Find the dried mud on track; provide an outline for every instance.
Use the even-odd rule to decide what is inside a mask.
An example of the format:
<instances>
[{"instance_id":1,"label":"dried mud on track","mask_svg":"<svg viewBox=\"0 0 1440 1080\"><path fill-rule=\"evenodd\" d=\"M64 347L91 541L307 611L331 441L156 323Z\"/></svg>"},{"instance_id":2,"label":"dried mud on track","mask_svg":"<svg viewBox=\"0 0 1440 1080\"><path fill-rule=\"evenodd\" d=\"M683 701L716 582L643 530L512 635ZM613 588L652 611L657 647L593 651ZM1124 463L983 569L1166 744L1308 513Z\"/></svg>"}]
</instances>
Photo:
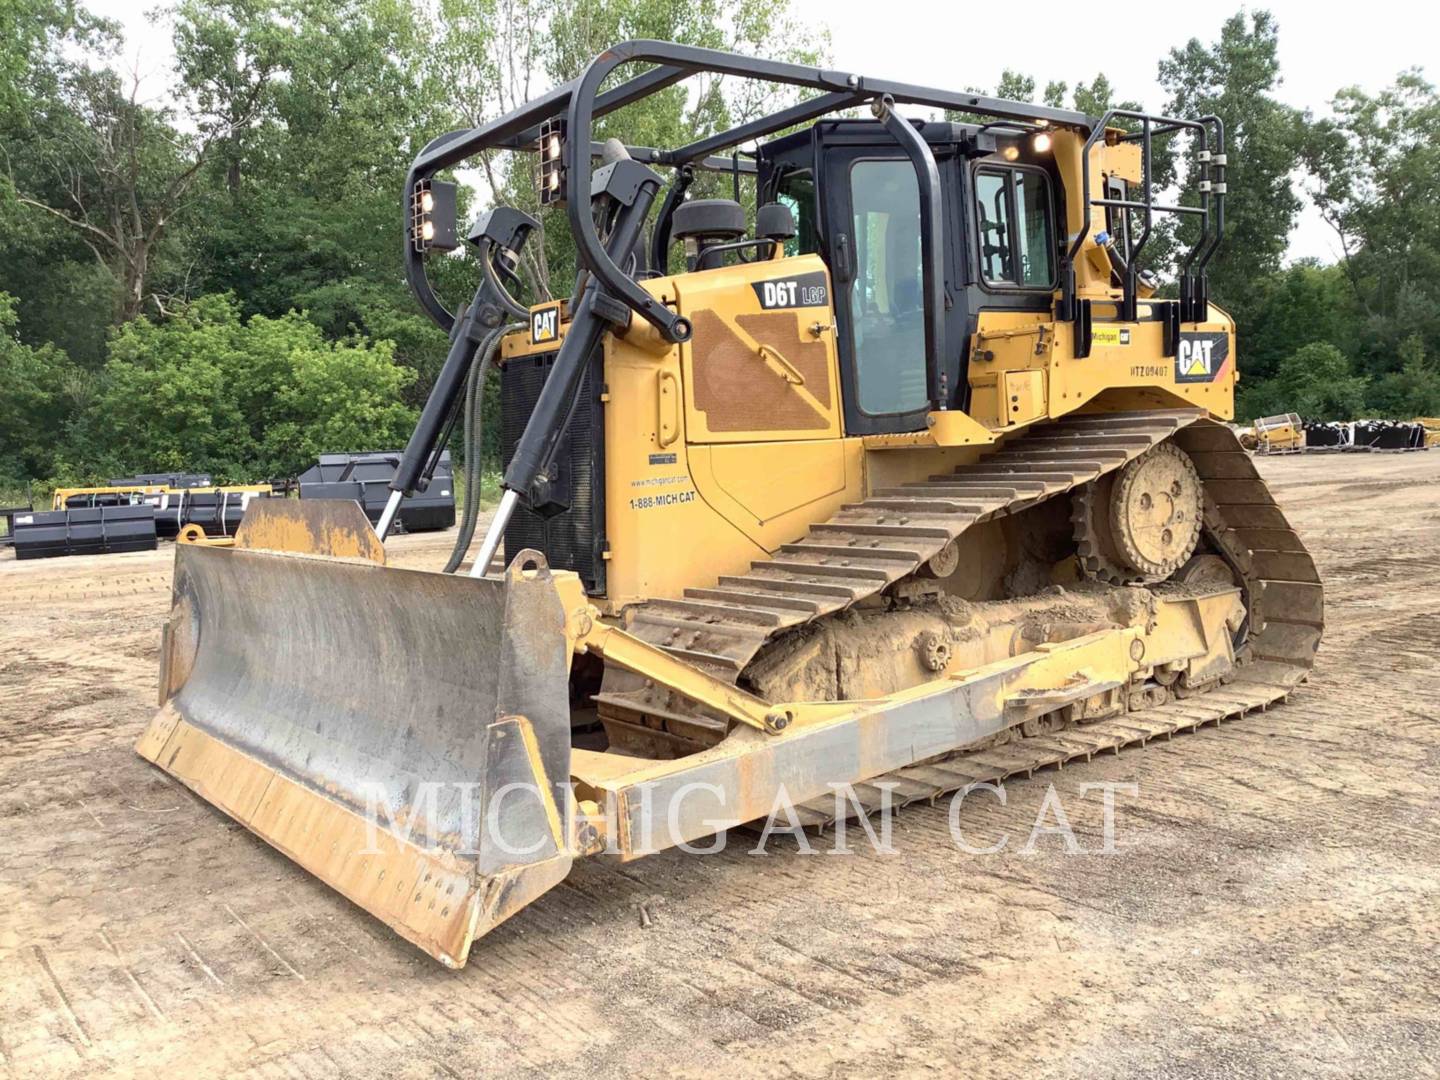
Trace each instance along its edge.
<instances>
[{"instance_id":1,"label":"dried mud on track","mask_svg":"<svg viewBox=\"0 0 1440 1080\"><path fill-rule=\"evenodd\" d=\"M951 842L945 806L907 808L894 822L895 855L801 856L792 840L773 841L769 856L747 855L753 835L708 858L669 853L624 866L595 860L477 946L466 971L447 972L134 755L130 747L152 713L160 621L167 607L172 551L20 563L0 553L0 1073L28 1077L182 1069L194 1075L409 1077L497 1074L828 1076L955 1072L986 1075L1440 1075L1440 521L1440 453L1263 459L1260 467L1326 575L1329 627L1315 676L1284 708L1008 785L1005 806L982 794L967 799L960 823L972 846L1009 838L999 855L966 855ZM1065 854L1062 836L1047 835L1022 852L1051 783L1081 846L1098 848L1103 818L1096 782L1137 783L1137 795L1117 795L1117 854ZM401 538L397 562L438 568L454 534Z\"/></svg>"}]
</instances>

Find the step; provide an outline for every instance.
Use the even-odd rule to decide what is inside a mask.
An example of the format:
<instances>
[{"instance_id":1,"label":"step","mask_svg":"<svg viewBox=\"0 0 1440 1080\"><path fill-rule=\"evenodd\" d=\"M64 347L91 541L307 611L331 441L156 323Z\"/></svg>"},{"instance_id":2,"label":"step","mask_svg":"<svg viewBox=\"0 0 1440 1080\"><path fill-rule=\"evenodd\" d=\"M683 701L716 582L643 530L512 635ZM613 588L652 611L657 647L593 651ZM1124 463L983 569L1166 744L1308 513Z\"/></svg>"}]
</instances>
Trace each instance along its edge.
<instances>
[{"instance_id":1,"label":"step","mask_svg":"<svg viewBox=\"0 0 1440 1080\"><path fill-rule=\"evenodd\" d=\"M1099 467L1129 460L1130 455L1124 450L1082 448L1073 450L1048 450L1044 449L1017 451L1004 455L1004 462L1024 463L1046 462L1063 467L1068 467L1092 463Z\"/></svg>"},{"instance_id":2,"label":"step","mask_svg":"<svg viewBox=\"0 0 1440 1080\"><path fill-rule=\"evenodd\" d=\"M986 508L975 504L943 499L904 497L874 497L866 499L863 503L842 505L842 511L864 511L881 510L907 512L918 514L977 514L985 512Z\"/></svg>"},{"instance_id":3,"label":"step","mask_svg":"<svg viewBox=\"0 0 1440 1080\"><path fill-rule=\"evenodd\" d=\"M1020 494L1014 487L988 486L977 484L964 485L958 484L946 484L935 480L915 483L899 488L887 488L879 489L872 494L882 497L893 495L933 495L941 497L977 497L986 501L982 506L990 502L1010 502Z\"/></svg>"},{"instance_id":4,"label":"step","mask_svg":"<svg viewBox=\"0 0 1440 1080\"><path fill-rule=\"evenodd\" d=\"M846 522L833 521L814 524L810 529L811 535L831 535L837 533L852 533L856 535L899 538L906 537L936 539L948 541L952 536L951 530L941 527L925 525L872 524L860 522Z\"/></svg>"},{"instance_id":5,"label":"step","mask_svg":"<svg viewBox=\"0 0 1440 1080\"><path fill-rule=\"evenodd\" d=\"M755 626L773 628L782 625L784 619L782 613L741 604L727 604L688 597L684 599L667 598L650 600L645 606L646 619L665 612L674 611L691 616L739 621Z\"/></svg>"},{"instance_id":6,"label":"step","mask_svg":"<svg viewBox=\"0 0 1440 1080\"><path fill-rule=\"evenodd\" d=\"M884 560L912 564L922 561L920 553L916 551L869 546L879 541L871 541L863 545L857 540L848 545L829 544L807 541L782 545L780 549L782 554L808 555L845 558L862 557L866 559Z\"/></svg>"}]
</instances>

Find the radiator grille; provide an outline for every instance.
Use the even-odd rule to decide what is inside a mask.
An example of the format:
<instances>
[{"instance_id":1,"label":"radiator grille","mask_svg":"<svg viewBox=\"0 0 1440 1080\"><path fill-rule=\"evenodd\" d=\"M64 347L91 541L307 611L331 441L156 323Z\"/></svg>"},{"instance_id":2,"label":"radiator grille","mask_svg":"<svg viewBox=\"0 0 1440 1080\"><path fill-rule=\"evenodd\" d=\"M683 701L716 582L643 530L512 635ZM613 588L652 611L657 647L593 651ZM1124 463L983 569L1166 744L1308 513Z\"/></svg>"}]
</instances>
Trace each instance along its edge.
<instances>
[{"instance_id":1,"label":"radiator grille","mask_svg":"<svg viewBox=\"0 0 1440 1080\"><path fill-rule=\"evenodd\" d=\"M543 552L550 566L577 572L589 594L603 594L605 587L603 477L603 408L600 397L602 355L597 354L584 376L579 400L557 452L555 488L570 509L546 520L523 506L517 507L507 527L504 542L507 554L529 547ZM557 355L552 353L510 359L503 364L501 375L502 427L502 458L507 466Z\"/></svg>"}]
</instances>

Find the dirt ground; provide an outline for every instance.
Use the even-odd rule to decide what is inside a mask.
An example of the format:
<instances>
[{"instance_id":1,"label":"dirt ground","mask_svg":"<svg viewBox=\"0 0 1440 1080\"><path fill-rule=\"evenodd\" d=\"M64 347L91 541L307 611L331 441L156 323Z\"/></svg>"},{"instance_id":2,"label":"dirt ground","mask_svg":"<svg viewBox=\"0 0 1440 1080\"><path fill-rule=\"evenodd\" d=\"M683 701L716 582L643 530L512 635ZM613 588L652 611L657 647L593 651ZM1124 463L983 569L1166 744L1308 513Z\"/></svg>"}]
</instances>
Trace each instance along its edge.
<instances>
[{"instance_id":1,"label":"dirt ground","mask_svg":"<svg viewBox=\"0 0 1440 1080\"><path fill-rule=\"evenodd\" d=\"M791 838L751 856L752 835L707 858L671 852L627 865L589 859L566 882L475 947L467 970L448 972L136 756L130 748L153 711L160 621L167 607L172 551L20 563L0 554L0 1068L17 1077L180 1071L182 1075L405 1077L499 1075L863 1076L935 1073L1060 1076L1440 1075L1440 518L1440 452L1268 459L1261 466L1327 579L1329 626L1316 675L1284 708L1008 785L1006 803L975 794L959 820L972 847L1007 840L998 854L966 854L950 838L946 806L909 808L894 820L894 854L801 854ZM1060 834L1027 841L1051 784L1085 854L1068 853ZM1102 797L1086 783L1135 783L1116 798L1116 854L1101 855ZM438 568L452 536L401 538L399 562Z\"/></svg>"}]
</instances>

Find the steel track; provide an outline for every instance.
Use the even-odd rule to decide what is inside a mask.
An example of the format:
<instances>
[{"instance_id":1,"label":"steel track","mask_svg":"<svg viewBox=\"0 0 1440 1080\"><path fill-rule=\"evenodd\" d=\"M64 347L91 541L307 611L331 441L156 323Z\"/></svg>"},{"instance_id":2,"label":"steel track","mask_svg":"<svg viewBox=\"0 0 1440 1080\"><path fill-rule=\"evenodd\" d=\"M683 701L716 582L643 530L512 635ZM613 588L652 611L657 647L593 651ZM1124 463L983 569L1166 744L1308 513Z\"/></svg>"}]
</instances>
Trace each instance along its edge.
<instances>
[{"instance_id":1,"label":"steel track","mask_svg":"<svg viewBox=\"0 0 1440 1080\"><path fill-rule=\"evenodd\" d=\"M714 587L686 589L683 598L653 600L631 609L626 622L632 633L732 682L762 647L780 632L842 610L916 572L945 546L975 525L1062 497L1172 438L1193 460L1206 490L1204 534L1242 582L1249 619L1235 679L1229 685L1126 716L951 758L956 784L914 771L941 768L927 763L886 777L915 798L931 798L979 779L992 780L1211 723L1280 701L1307 675L1323 632L1323 594L1318 572L1232 431L1197 409L1079 415L1033 428L971 465L898 488L878 490L861 503L851 504L766 560L755 561L746 575L722 576ZM695 706L665 689L621 672L608 672L598 701L603 714L622 720L639 713L668 718L723 736L725 720L696 715ZM1024 746L1008 773L1001 766Z\"/></svg>"}]
</instances>

